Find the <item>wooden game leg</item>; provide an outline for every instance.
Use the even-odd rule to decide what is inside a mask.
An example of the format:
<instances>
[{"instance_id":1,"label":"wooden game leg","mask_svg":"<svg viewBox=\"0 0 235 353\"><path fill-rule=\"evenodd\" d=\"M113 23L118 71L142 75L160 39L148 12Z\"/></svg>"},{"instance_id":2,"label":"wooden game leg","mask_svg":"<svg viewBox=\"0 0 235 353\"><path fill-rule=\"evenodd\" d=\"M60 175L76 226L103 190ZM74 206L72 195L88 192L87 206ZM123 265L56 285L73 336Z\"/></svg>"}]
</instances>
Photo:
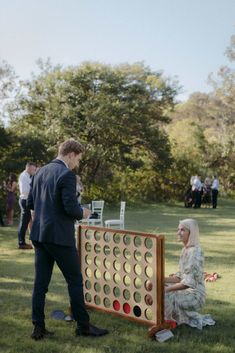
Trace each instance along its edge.
<instances>
[{"instance_id":1,"label":"wooden game leg","mask_svg":"<svg viewBox=\"0 0 235 353\"><path fill-rule=\"evenodd\" d=\"M156 333L157 332L163 329L163 326L161 325L157 325L159 326L153 326L149 327L148 332L148 336L152 338Z\"/></svg>"},{"instance_id":2,"label":"wooden game leg","mask_svg":"<svg viewBox=\"0 0 235 353\"><path fill-rule=\"evenodd\" d=\"M148 336L153 338L156 333L157 332L166 329L170 330L176 328L177 324L174 320L167 320L162 323L158 325L156 325L149 327L148 332Z\"/></svg>"}]
</instances>

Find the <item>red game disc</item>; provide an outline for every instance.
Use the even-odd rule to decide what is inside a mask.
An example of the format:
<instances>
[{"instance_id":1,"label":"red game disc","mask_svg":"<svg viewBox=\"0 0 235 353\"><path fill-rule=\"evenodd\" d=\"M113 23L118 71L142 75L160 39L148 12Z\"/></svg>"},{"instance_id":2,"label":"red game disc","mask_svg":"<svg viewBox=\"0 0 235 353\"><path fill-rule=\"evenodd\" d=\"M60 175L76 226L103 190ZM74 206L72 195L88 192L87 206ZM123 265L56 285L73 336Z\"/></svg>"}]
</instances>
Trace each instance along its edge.
<instances>
[{"instance_id":1,"label":"red game disc","mask_svg":"<svg viewBox=\"0 0 235 353\"><path fill-rule=\"evenodd\" d=\"M129 304L128 303L124 303L123 307L123 311L127 314L129 314L131 310L131 308Z\"/></svg>"},{"instance_id":2,"label":"red game disc","mask_svg":"<svg viewBox=\"0 0 235 353\"><path fill-rule=\"evenodd\" d=\"M114 310L119 311L120 309L120 305L119 301L116 300L113 302L113 306Z\"/></svg>"}]
</instances>

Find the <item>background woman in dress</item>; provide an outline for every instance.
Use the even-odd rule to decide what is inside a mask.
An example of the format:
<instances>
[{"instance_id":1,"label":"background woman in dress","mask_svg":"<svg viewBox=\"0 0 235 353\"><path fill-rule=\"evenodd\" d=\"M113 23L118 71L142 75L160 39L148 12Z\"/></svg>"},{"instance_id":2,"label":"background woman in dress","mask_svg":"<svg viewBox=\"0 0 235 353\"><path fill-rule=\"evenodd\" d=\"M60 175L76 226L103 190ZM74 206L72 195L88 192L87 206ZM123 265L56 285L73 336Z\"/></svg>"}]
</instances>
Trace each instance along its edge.
<instances>
[{"instance_id":1,"label":"background woman in dress","mask_svg":"<svg viewBox=\"0 0 235 353\"><path fill-rule=\"evenodd\" d=\"M179 271L173 275L165 278L165 320L175 320L179 326L181 324L186 324L199 329L206 325L214 325L215 323L210 315L202 315L197 311L204 305L206 295L205 291L204 276L204 257L203 252L199 244L199 228L196 220L192 219L186 219L179 222L178 233L177 231L178 240L184 243L179 262Z\"/></svg>"},{"instance_id":2,"label":"background woman in dress","mask_svg":"<svg viewBox=\"0 0 235 353\"><path fill-rule=\"evenodd\" d=\"M12 225L13 223L14 212L14 208L16 197L17 178L15 174L11 173L10 174L6 182L6 190L7 194L6 203L6 225Z\"/></svg>"}]
</instances>

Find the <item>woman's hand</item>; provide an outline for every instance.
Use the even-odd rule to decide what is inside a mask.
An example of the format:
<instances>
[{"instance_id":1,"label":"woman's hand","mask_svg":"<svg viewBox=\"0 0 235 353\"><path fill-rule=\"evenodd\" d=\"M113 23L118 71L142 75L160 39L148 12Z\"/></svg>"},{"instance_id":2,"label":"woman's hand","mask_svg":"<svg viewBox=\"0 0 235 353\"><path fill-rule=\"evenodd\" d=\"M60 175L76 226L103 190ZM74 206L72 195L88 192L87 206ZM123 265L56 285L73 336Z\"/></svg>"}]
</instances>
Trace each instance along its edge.
<instances>
[{"instance_id":1,"label":"woman's hand","mask_svg":"<svg viewBox=\"0 0 235 353\"><path fill-rule=\"evenodd\" d=\"M182 290L189 288L189 287L185 285L182 283L177 283L172 285L166 286L165 287L165 293L173 291Z\"/></svg>"},{"instance_id":2,"label":"woman's hand","mask_svg":"<svg viewBox=\"0 0 235 353\"><path fill-rule=\"evenodd\" d=\"M174 275L172 275L168 277L165 277L165 283L179 283L180 282L180 278Z\"/></svg>"}]
</instances>

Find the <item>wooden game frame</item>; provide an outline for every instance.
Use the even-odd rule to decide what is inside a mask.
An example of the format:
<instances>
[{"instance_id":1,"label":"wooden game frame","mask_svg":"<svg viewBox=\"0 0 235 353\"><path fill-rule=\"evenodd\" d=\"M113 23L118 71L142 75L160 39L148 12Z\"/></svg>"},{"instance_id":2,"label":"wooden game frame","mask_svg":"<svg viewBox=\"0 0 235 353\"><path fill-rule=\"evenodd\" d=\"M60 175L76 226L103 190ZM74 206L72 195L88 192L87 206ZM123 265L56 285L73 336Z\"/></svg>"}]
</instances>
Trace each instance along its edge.
<instances>
[{"instance_id":1,"label":"wooden game frame","mask_svg":"<svg viewBox=\"0 0 235 353\"><path fill-rule=\"evenodd\" d=\"M149 335L151 336L163 326L164 322L164 277L165 273L164 264L164 236L140 232L98 227L83 225L79 225L77 232L77 246L80 262L80 266L83 277L85 303L88 308L99 310L114 314L149 326ZM141 252L142 248L137 245L137 239L146 252L143 257ZM129 291L132 295L129 299L123 298L125 293ZM112 288L111 293L104 293L105 286ZM139 290L135 285L137 278L141 284ZM132 254L129 259L124 257L124 252ZM121 263L121 268L114 268L114 263ZM113 264L112 269L107 269L108 261ZM127 277L130 279L135 277L134 281L125 282ZM120 296L116 296L117 286L120 291ZM149 264L150 256L152 256L152 260L151 267ZM138 261L137 253L140 253L140 261ZM152 244L151 248L147 248L147 244ZM108 272L110 278L105 278ZM139 294L134 299L135 293ZM151 312L153 315L146 315ZM118 283L119 276L121 279ZM105 251L109 248L109 252Z\"/></svg>"}]
</instances>

